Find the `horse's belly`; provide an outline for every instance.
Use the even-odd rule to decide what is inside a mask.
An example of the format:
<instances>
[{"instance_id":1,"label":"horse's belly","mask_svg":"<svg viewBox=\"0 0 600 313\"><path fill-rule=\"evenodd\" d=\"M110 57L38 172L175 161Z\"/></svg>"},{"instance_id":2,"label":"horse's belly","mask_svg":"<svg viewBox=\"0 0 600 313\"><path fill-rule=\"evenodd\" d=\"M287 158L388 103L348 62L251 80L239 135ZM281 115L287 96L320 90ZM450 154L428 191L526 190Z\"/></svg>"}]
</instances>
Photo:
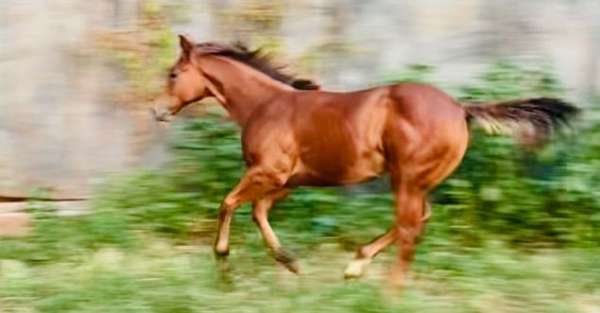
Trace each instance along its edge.
<instances>
[{"instance_id":1,"label":"horse's belly","mask_svg":"<svg viewBox=\"0 0 600 313\"><path fill-rule=\"evenodd\" d=\"M343 158L338 162L332 162L331 164L317 163L305 163L300 161L293 174L288 181L288 186L330 186L354 184L370 180L379 176L384 172L385 166L385 160L382 154L377 152L364 153L353 162L345 163Z\"/></svg>"},{"instance_id":2,"label":"horse's belly","mask_svg":"<svg viewBox=\"0 0 600 313\"><path fill-rule=\"evenodd\" d=\"M362 153L361 157L357 159L355 163L347 169L343 178L344 184L350 184L357 183L369 180L379 176L384 172L385 166L385 159L382 153L374 150L372 151Z\"/></svg>"}]
</instances>

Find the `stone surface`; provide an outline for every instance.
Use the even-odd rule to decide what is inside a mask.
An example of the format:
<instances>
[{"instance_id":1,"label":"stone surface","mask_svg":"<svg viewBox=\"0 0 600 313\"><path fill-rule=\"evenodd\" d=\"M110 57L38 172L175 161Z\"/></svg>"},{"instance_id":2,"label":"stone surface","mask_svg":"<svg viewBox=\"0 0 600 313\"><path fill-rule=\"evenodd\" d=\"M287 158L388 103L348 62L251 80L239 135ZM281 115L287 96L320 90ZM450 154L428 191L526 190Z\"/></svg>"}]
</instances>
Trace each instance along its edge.
<instances>
[{"instance_id":1,"label":"stone surface","mask_svg":"<svg viewBox=\"0 0 600 313\"><path fill-rule=\"evenodd\" d=\"M92 35L98 29L116 26L125 28L134 17L138 0L103 0L84 2L74 0L40 1L2 0L0 4L0 73L0 127L0 197L29 197L35 189L44 189L48 196L62 198L84 197L90 194L91 186L102 181L106 173L123 171L138 166L149 166L147 150L154 152L154 145L163 146L154 136L154 123L147 111L139 112L118 101L113 95L124 82L120 73L107 54L97 48Z\"/></svg>"}]
</instances>

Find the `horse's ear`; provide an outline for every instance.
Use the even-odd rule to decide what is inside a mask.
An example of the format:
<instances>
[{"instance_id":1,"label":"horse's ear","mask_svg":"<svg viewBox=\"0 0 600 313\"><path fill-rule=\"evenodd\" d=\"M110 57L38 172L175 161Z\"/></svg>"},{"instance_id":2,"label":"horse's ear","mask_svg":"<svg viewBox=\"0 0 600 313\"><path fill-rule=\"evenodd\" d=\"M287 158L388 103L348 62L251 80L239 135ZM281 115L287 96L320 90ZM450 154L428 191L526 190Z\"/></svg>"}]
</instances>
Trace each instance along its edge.
<instances>
[{"instance_id":1,"label":"horse's ear","mask_svg":"<svg viewBox=\"0 0 600 313\"><path fill-rule=\"evenodd\" d=\"M186 36L181 34L177 36L179 36L180 46L182 50L182 54L185 56L189 56L193 49L195 45L195 43L190 39Z\"/></svg>"}]
</instances>

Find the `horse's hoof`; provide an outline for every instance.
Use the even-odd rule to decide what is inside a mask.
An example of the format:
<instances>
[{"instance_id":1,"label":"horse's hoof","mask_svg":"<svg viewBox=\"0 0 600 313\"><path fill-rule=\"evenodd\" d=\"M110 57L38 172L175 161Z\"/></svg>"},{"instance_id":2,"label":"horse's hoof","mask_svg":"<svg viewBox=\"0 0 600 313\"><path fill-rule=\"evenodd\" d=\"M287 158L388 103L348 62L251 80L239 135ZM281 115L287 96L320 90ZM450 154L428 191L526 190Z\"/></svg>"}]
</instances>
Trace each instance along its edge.
<instances>
[{"instance_id":1,"label":"horse's hoof","mask_svg":"<svg viewBox=\"0 0 600 313\"><path fill-rule=\"evenodd\" d=\"M364 259L356 259L350 262L346 268L344 272L344 278L347 279L353 279L361 277L365 273L367 265L371 262L371 259L367 258L362 258Z\"/></svg>"},{"instance_id":2,"label":"horse's hoof","mask_svg":"<svg viewBox=\"0 0 600 313\"><path fill-rule=\"evenodd\" d=\"M300 274L300 269L299 265L297 261L291 261L293 262L283 263L281 264L283 265L291 272L298 275Z\"/></svg>"},{"instance_id":3,"label":"horse's hoof","mask_svg":"<svg viewBox=\"0 0 600 313\"><path fill-rule=\"evenodd\" d=\"M284 266L290 271L296 274L299 274L300 270L299 265L295 256L290 252L282 248L278 248L274 253L274 258L280 263Z\"/></svg>"},{"instance_id":4,"label":"horse's hoof","mask_svg":"<svg viewBox=\"0 0 600 313\"><path fill-rule=\"evenodd\" d=\"M390 290L403 290L405 287L407 283L407 274L405 269L401 268L394 267L391 271L389 276L388 285Z\"/></svg>"},{"instance_id":5,"label":"horse's hoof","mask_svg":"<svg viewBox=\"0 0 600 313\"><path fill-rule=\"evenodd\" d=\"M217 268L221 273L227 272L230 270L230 266L228 260L227 261L229 254L229 250L219 250L215 248L214 251L213 249Z\"/></svg>"},{"instance_id":6,"label":"horse's hoof","mask_svg":"<svg viewBox=\"0 0 600 313\"><path fill-rule=\"evenodd\" d=\"M214 247L213 252L214 250L214 254L217 259L223 259L228 257L230 252L228 248L222 249L224 248Z\"/></svg>"}]
</instances>

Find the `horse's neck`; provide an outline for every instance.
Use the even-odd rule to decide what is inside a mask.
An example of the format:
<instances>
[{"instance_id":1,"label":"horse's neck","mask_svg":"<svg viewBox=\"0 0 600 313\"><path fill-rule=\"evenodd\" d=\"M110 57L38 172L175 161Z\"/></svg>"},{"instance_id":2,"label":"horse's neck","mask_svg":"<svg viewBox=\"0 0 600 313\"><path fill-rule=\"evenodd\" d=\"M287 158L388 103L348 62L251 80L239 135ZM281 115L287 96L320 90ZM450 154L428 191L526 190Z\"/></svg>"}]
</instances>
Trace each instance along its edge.
<instances>
[{"instance_id":1,"label":"horse's neck","mask_svg":"<svg viewBox=\"0 0 600 313\"><path fill-rule=\"evenodd\" d=\"M235 120L240 126L244 126L254 111L259 107L267 104L274 98L286 92L289 92L292 88L274 80L259 72L245 65L229 60L220 58L208 62L209 66L203 67L203 72L216 88L216 92L222 95L215 95L221 104L228 112L231 118Z\"/></svg>"}]
</instances>

